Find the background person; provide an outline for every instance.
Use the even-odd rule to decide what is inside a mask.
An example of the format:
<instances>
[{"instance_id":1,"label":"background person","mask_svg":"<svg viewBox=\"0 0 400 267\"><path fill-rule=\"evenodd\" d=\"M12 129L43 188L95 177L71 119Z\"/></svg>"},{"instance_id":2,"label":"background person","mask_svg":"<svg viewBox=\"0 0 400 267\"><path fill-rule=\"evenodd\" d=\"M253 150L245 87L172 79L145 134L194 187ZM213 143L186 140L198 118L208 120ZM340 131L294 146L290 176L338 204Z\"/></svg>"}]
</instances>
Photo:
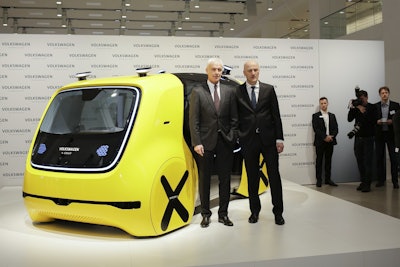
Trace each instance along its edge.
<instances>
[{"instance_id":1,"label":"background person","mask_svg":"<svg viewBox=\"0 0 400 267\"><path fill-rule=\"evenodd\" d=\"M208 78L202 85L193 88L190 99L189 116L189 124L192 144L194 148L196 160L199 172L199 191L201 206L201 213L203 218L201 222L201 227L208 227L210 222L211 213L210 206L210 186L212 171L214 164L219 180L219 200L218 221L228 226L234 226L228 216L228 207L230 196L230 189L231 173L233 161L233 148L236 142L237 138L238 117L234 90L220 83L223 67L223 62L219 59L210 59L207 64L206 71Z\"/></svg>"},{"instance_id":2,"label":"background person","mask_svg":"<svg viewBox=\"0 0 400 267\"><path fill-rule=\"evenodd\" d=\"M260 199L258 193L260 179L259 168L260 154L262 154L266 163L267 172L270 185L275 223L279 225L284 225L285 221L282 215L283 211L283 206L282 185L279 170L279 154L284 150L282 125L277 97L273 86L259 81L259 64L254 61L249 61L244 64L243 74L246 76L246 82L239 86L236 91L239 117L239 135L241 150L243 154L248 180L248 186L249 200L251 215L248 219L249 223L256 223L259 218L259 214L261 207Z\"/></svg>"},{"instance_id":3,"label":"background person","mask_svg":"<svg viewBox=\"0 0 400 267\"><path fill-rule=\"evenodd\" d=\"M391 177L393 185L393 188L397 189L399 188L398 177L398 165L396 156L395 151L394 134L393 129L392 118L396 111L400 109L399 103L389 100L390 92L389 87L384 86L379 89L379 93L381 100L375 104L377 113L377 118L375 130L375 144L377 164L377 175L378 181L375 187L380 187L385 185L386 179L386 145L388 150L390 160L391 172Z\"/></svg>"},{"instance_id":4,"label":"background person","mask_svg":"<svg viewBox=\"0 0 400 267\"><path fill-rule=\"evenodd\" d=\"M321 97L319 100L320 111L312 115L312 124L315 135L314 138L314 144L316 151L316 161L315 165L316 171L316 180L317 178L316 186L321 188L322 182L322 175L323 161L325 158L325 163L324 167L325 173L325 183L332 186L336 186L338 185L331 180L331 164L334 147L337 144L336 137L338 133L338 126L335 114L328 112L328 99L325 97Z\"/></svg>"},{"instance_id":5,"label":"background person","mask_svg":"<svg viewBox=\"0 0 400 267\"><path fill-rule=\"evenodd\" d=\"M354 151L360 176L361 183L357 188L358 191L367 192L371 192L372 169L373 163L374 141L376 110L374 105L368 102L368 94L365 90L360 90L357 95L357 99L353 103L350 108L348 114L348 122L355 121L355 127L352 132L355 134L354 147Z\"/></svg>"}]
</instances>

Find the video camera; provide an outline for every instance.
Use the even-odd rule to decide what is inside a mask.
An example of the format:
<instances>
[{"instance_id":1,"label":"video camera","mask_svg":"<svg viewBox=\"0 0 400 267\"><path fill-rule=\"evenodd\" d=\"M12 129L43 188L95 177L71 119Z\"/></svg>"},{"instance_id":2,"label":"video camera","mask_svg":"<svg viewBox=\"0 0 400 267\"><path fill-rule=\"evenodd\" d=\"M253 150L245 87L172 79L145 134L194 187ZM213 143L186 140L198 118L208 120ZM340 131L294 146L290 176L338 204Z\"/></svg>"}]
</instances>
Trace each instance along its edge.
<instances>
[{"instance_id":1,"label":"video camera","mask_svg":"<svg viewBox=\"0 0 400 267\"><path fill-rule=\"evenodd\" d=\"M352 99L351 101L351 105L354 107L356 107L360 105L363 105L363 102L361 98L360 88L357 85L355 88L355 93L356 99Z\"/></svg>"}]
</instances>

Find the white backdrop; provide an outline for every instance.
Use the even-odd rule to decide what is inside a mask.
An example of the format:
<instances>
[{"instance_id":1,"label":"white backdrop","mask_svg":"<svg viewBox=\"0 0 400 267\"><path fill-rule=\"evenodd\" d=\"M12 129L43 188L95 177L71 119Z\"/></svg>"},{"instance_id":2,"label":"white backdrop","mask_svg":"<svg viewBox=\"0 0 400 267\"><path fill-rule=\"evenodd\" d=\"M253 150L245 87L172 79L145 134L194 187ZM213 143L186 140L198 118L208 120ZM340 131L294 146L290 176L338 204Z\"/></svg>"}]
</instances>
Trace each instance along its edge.
<instances>
[{"instance_id":1,"label":"white backdrop","mask_svg":"<svg viewBox=\"0 0 400 267\"><path fill-rule=\"evenodd\" d=\"M384 84L383 53L383 43L379 41L335 41L335 53L323 47L329 47L329 41L276 39L153 37L53 35L20 35L2 34L0 44L0 124L1 128L0 143L0 186L22 185L25 160L30 143L45 105L55 90L65 84L75 81L74 74L78 72L91 71L94 77L103 77L135 74L135 69L139 67L152 66L154 72L161 70L168 72L197 72L204 73L207 60L212 57L220 57L226 65L233 67L231 76L243 81L242 67L245 60L254 59L260 63L260 80L275 85L280 106L285 138L285 149L280 158L281 174L283 178L302 184L315 183L313 135L311 124L311 114L317 111L320 91L325 92L340 98L341 108L345 109L348 99L352 97L353 77L356 73L364 73L364 69L373 70L371 75L365 75L363 83L374 86ZM323 77L342 82L342 88L332 88L328 82L325 88L321 88L320 75L325 68L333 72ZM357 52L359 62L355 63L348 55ZM352 158L352 152L347 147L343 153ZM356 177L341 177L347 181ZM346 49L346 53L340 53L342 47ZM354 169L355 165L348 168Z\"/></svg>"}]
</instances>

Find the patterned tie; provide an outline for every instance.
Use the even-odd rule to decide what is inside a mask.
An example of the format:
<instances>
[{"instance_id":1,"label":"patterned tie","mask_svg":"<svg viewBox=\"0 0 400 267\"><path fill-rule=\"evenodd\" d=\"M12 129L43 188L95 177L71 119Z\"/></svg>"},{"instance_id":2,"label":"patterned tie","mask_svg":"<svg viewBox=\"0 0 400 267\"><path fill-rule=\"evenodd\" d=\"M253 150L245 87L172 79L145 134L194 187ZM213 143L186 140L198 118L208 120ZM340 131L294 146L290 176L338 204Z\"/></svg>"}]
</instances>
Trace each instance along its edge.
<instances>
[{"instance_id":1,"label":"patterned tie","mask_svg":"<svg viewBox=\"0 0 400 267\"><path fill-rule=\"evenodd\" d=\"M218 94L217 87L218 89L217 84L215 84L214 87L214 104L217 111L219 110L220 100Z\"/></svg>"},{"instance_id":2,"label":"patterned tie","mask_svg":"<svg viewBox=\"0 0 400 267\"><path fill-rule=\"evenodd\" d=\"M254 110L256 107L256 99L255 90L255 86L251 86L252 89L251 94L251 103Z\"/></svg>"}]
</instances>

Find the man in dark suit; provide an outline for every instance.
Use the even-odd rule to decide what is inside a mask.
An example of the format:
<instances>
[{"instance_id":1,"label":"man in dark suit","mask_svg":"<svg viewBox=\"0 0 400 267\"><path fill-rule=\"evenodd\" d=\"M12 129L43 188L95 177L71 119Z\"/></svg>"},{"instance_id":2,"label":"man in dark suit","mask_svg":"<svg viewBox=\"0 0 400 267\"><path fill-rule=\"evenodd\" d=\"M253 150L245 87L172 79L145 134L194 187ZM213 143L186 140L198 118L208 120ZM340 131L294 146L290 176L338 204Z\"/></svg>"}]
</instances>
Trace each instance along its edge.
<instances>
[{"instance_id":1,"label":"man in dark suit","mask_svg":"<svg viewBox=\"0 0 400 267\"><path fill-rule=\"evenodd\" d=\"M322 182L322 174L323 160L325 157L325 183L332 186L336 186L338 185L331 180L331 161L333 153L334 147L337 144L336 137L338 133L338 126L335 115L332 113L328 112L328 99L325 97L321 97L319 100L320 111L312 115L312 124L315 135L314 141L314 145L316 149L316 180L317 178L316 186L321 188Z\"/></svg>"},{"instance_id":2,"label":"man in dark suit","mask_svg":"<svg viewBox=\"0 0 400 267\"><path fill-rule=\"evenodd\" d=\"M189 123L192 145L194 149L197 164L199 172L199 190L202 216L201 227L208 227L211 215L210 206L210 184L213 166L215 166L219 181L219 200L218 221L228 226L234 226L228 216L228 207L230 196L230 189L231 173L233 161L233 150L237 137L238 117L234 90L220 83L220 79L223 71L223 62L219 59L209 59L206 69L208 80L201 85L193 88L190 99L189 116Z\"/></svg>"},{"instance_id":3,"label":"man in dark suit","mask_svg":"<svg viewBox=\"0 0 400 267\"><path fill-rule=\"evenodd\" d=\"M400 164L400 109L393 115L392 119L393 123L393 128L395 144L395 152L397 157L397 161L398 167Z\"/></svg>"},{"instance_id":4,"label":"man in dark suit","mask_svg":"<svg viewBox=\"0 0 400 267\"><path fill-rule=\"evenodd\" d=\"M377 163L377 171L378 181L375 187L380 187L385 185L386 179L386 151L385 146L386 144L389 154L391 169L391 176L394 190L399 188L398 177L398 165L395 152L394 134L393 129L392 118L396 111L400 109L399 103L389 100L390 91L388 87L384 86L379 89L379 94L382 100L375 104L376 108L377 116L375 136L376 155Z\"/></svg>"},{"instance_id":5,"label":"man in dark suit","mask_svg":"<svg viewBox=\"0 0 400 267\"><path fill-rule=\"evenodd\" d=\"M260 155L261 153L266 163L266 167L270 185L275 223L282 226L285 222L282 216L283 209L282 185L279 170L279 157L278 153L282 152L284 147L283 140L283 132L282 125L277 97L273 86L259 81L259 64L254 61L249 61L244 64L244 68L243 72L246 78L246 82L239 86L236 91L239 117L239 134L241 149L244 159L248 180L248 186L249 200L251 215L248 219L249 223L256 223L259 218L259 214L261 207L260 199L258 193L260 179L259 166Z\"/></svg>"}]
</instances>

